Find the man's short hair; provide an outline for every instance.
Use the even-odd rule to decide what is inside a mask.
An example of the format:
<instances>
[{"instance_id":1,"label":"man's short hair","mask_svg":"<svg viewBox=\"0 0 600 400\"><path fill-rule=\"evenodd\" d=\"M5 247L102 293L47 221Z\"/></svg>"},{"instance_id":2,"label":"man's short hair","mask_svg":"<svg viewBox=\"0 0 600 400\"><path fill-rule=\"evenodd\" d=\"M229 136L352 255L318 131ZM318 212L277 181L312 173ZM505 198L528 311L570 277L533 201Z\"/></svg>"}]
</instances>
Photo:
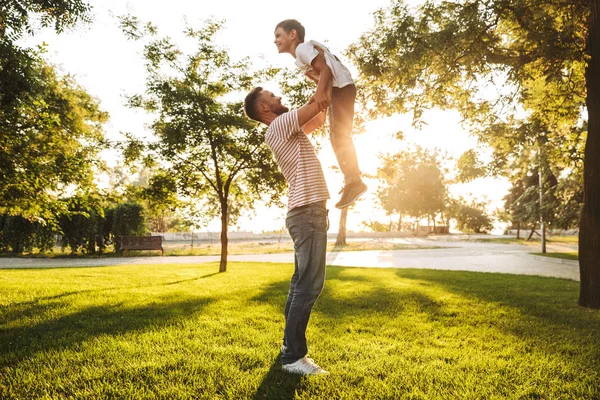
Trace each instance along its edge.
<instances>
[{"instance_id":1,"label":"man's short hair","mask_svg":"<svg viewBox=\"0 0 600 400\"><path fill-rule=\"evenodd\" d=\"M256 87L250 91L246 97L244 103L244 109L247 116L252 119L256 121L262 122L260 119L260 115L258 109L258 101L263 90L263 87Z\"/></svg>"},{"instance_id":2,"label":"man's short hair","mask_svg":"<svg viewBox=\"0 0 600 400\"><path fill-rule=\"evenodd\" d=\"M294 19L287 19L278 23L275 29L276 30L281 27L287 34L292 30L296 30L298 38L300 42L304 42L305 36L305 29L300 23L300 22Z\"/></svg>"}]
</instances>

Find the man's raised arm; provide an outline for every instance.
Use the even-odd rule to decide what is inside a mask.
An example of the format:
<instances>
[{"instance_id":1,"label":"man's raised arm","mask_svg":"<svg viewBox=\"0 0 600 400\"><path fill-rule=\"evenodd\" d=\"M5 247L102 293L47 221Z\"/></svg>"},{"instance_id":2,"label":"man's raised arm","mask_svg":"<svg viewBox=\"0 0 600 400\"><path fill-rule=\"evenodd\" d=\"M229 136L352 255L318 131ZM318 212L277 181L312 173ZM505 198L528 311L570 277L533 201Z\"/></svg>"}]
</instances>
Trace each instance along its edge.
<instances>
[{"instance_id":1,"label":"man's raised arm","mask_svg":"<svg viewBox=\"0 0 600 400\"><path fill-rule=\"evenodd\" d=\"M326 119L326 111L322 111L317 114L317 116L316 116L304 125L303 124L302 128L305 134L309 134L313 132L315 130L319 128L325 123Z\"/></svg>"},{"instance_id":2,"label":"man's raised arm","mask_svg":"<svg viewBox=\"0 0 600 400\"><path fill-rule=\"evenodd\" d=\"M306 104L300 108L299 108L297 113L298 115L298 122L301 127L306 125L310 121L314 118L322 111L319 106L319 103L315 102L311 102Z\"/></svg>"}]
</instances>

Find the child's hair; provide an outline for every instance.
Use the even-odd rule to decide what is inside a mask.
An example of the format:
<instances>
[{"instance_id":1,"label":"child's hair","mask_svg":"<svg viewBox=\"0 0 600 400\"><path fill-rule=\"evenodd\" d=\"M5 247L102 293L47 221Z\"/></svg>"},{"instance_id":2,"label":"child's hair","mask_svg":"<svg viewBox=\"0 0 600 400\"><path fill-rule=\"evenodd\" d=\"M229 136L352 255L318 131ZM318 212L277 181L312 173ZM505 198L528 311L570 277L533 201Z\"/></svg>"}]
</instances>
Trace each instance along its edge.
<instances>
[{"instance_id":1,"label":"child's hair","mask_svg":"<svg viewBox=\"0 0 600 400\"><path fill-rule=\"evenodd\" d=\"M281 27L284 31L288 33L292 30L296 30L298 38L300 42L304 42L305 34L305 28L301 24L301 23L294 19L287 19L278 23L275 29L276 30Z\"/></svg>"}]
</instances>

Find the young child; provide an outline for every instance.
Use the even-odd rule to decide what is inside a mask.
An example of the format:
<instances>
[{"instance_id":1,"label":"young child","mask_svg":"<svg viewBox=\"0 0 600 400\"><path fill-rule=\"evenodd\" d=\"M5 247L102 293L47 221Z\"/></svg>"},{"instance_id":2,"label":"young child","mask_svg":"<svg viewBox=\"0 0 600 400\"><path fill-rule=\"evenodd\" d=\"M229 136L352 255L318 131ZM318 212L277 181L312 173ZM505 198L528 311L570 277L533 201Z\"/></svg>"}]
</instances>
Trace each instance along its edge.
<instances>
[{"instance_id":1,"label":"young child","mask_svg":"<svg viewBox=\"0 0 600 400\"><path fill-rule=\"evenodd\" d=\"M318 103L320 108L329 107L330 135L330 141L341 170L344 176L344 186L341 192L342 196L336 207L342 209L347 207L368 190L366 184L362 181L354 144L351 136L353 123L356 88L349 70L323 45L314 41L304 42L305 29L296 19L287 19L277 24L275 31L275 43L278 48L279 53L289 53L296 59L295 64L303 71L305 75L317 84L317 89L311 100Z\"/></svg>"}]
</instances>

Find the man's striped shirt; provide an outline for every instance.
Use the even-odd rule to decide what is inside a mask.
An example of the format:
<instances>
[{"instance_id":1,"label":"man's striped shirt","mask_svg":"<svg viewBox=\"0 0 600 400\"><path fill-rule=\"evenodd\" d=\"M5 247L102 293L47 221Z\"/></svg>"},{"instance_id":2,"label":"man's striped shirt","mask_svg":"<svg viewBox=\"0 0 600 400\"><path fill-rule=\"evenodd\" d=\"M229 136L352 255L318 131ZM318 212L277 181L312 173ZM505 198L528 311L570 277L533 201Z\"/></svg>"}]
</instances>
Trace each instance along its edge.
<instances>
[{"instance_id":1,"label":"man's striped shirt","mask_svg":"<svg viewBox=\"0 0 600 400\"><path fill-rule=\"evenodd\" d=\"M288 210L305 205L329 199L329 194L321 165L315 153L313 146L299 125L297 111L296 109L278 116L270 125L265 136L265 141L271 149L278 165L289 185L289 191Z\"/></svg>"}]
</instances>

